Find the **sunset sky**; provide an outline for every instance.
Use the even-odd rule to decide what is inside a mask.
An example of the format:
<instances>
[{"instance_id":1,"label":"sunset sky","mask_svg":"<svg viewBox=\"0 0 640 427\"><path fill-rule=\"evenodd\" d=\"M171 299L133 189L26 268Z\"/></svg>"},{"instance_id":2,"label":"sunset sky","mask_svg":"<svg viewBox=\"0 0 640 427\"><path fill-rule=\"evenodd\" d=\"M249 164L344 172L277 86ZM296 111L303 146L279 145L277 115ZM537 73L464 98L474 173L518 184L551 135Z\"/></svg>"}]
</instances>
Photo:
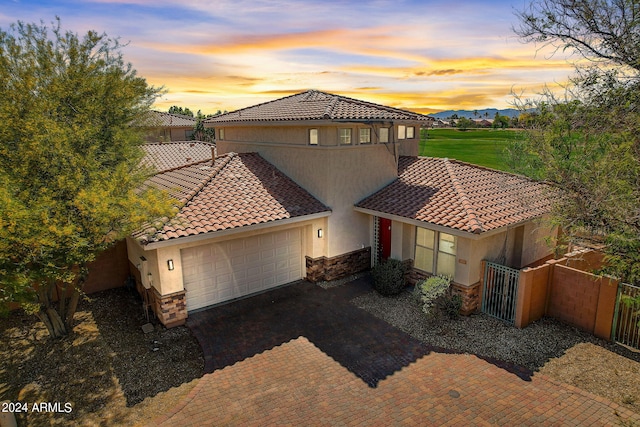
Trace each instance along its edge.
<instances>
[{"instance_id":1,"label":"sunset sky","mask_svg":"<svg viewBox=\"0 0 640 427\"><path fill-rule=\"evenodd\" d=\"M513 12L527 6L524 0L485 1L385 0L357 1L318 0L23 0L0 0L0 26L4 31L14 21L50 23L56 15L61 18L63 28L80 33L93 29L130 43L124 50L125 57L152 85L165 87L167 92L156 104L157 109L164 110L174 104L209 113L240 108L309 89L316 89L425 113L454 109L508 108L513 100L512 92L532 96L544 86L565 82L573 68L560 53L551 57L549 49L539 51L535 45L522 44L510 29L518 22Z\"/></svg>"}]
</instances>

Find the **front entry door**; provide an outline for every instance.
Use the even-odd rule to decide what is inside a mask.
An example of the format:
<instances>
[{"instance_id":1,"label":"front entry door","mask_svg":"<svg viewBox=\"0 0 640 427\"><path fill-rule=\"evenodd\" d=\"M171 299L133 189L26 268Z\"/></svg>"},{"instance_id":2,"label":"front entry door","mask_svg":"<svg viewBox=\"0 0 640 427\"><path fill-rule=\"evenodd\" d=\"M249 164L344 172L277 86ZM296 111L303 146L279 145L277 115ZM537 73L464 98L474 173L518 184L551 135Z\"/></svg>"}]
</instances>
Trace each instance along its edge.
<instances>
[{"instance_id":1,"label":"front entry door","mask_svg":"<svg viewBox=\"0 0 640 427\"><path fill-rule=\"evenodd\" d=\"M379 258L381 261L389 258L391 254L391 220L384 218L379 218L378 224L379 230L379 246L378 250Z\"/></svg>"}]
</instances>

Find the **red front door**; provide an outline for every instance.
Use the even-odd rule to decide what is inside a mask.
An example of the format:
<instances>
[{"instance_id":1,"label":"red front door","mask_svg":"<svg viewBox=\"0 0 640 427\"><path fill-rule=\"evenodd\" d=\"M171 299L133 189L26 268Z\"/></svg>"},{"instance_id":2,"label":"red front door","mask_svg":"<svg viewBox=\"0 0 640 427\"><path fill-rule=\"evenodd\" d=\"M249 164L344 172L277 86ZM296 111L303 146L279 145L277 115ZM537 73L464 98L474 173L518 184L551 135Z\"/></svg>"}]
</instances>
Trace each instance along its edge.
<instances>
[{"instance_id":1,"label":"red front door","mask_svg":"<svg viewBox=\"0 0 640 427\"><path fill-rule=\"evenodd\" d=\"M391 220L384 218L379 218L378 224L379 228L379 249L378 247L379 255L381 260L385 260L389 258L391 254Z\"/></svg>"}]
</instances>

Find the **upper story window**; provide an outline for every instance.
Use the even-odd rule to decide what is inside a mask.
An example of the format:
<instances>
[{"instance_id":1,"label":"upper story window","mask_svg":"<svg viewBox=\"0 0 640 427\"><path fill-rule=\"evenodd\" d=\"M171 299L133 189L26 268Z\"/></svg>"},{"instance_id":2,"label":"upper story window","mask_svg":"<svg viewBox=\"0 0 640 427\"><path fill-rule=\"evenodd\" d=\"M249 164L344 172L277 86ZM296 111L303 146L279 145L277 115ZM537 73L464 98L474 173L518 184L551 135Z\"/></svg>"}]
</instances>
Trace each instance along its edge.
<instances>
[{"instance_id":1,"label":"upper story window","mask_svg":"<svg viewBox=\"0 0 640 427\"><path fill-rule=\"evenodd\" d=\"M339 141L341 145L348 145L352 143L352 137L351 139L352 133L352 129L350 128L342 128L340 129L339 130Z\"/></svg>"},{"instance_id":2,"label":"upper story window","mask_svg":"<svg viewBox=\"0 0 640 427\"><path fill-rule=\"evenodd\" d=\"M415 137L415 127L411 126L406 128L406 138L409 139L414 139Z\"/></svg>"},{"instance_id":3,"label":"upper story window","mask_svg":"<svg viewBox=\"0 0 640 427\"><path fill-rule=\"evenodd\" d=\"M225 133L223 128L219 128L221 129L217 129L218 133L218 137L217 139L221 140L225 139Z\"/></svg>"},{"instance_id":4,"label":"upper story window","mask_svg":"<svg viewBox=\"0 0 640 427\"><path fill-rule=\"evenodd\" d=\"M450 234L417 227L416 232L415 259L415 267L428 273L447 275L453 278L455 274L455 266L457 251L457 237Z\"/></svg>"},{"instance_id":5,"label":"upper story window","mask_svg":"<svg viewBox=\"0 0 640 427\"><path fill-rule=\"evenodd\" d=\"M309 129L309 144L312 145L318 145L318 129L312 128L314 129Z\"/></svg>"},{"instance_id":6,"label":"upper story window","mask_svg":"<svg viewBox=\"0 0 640 427\"><path fill-rule=\"evenodd\" d=\"M191 140L194 134L194 130L185 130L185 140Z\"/></svg>"},{"instance_id":7,"label":"upper story window","mask_svg":"<svg viewBox=\"0 0 640 427\"><path fill-rule=\"evenodd\" d=\"M380 128L379 131L379 142L382 143L388 143L389 141L389 128Z\"/></svg>"},{"instance_id":8,"label":"upper story window","mask_svg":"<svg viewBox=\"0 0 640 427\"><path fill-rule=\"evenodd\" d=\"M402 125L399 125L398 128L398 138L399 140L406 139L406 126Z\"/></svg>"},{"instance_id":9,"label":"upper story window","mask_svg":"<svg viewBox=\"0 0 640 427\"><path fill-rule=\"evenodd\" d=\"M366 144L371 143L371 130L368 128L362 128L364 129L359 129L359 143L362 144Z\"/></svg>"}]
</instances>

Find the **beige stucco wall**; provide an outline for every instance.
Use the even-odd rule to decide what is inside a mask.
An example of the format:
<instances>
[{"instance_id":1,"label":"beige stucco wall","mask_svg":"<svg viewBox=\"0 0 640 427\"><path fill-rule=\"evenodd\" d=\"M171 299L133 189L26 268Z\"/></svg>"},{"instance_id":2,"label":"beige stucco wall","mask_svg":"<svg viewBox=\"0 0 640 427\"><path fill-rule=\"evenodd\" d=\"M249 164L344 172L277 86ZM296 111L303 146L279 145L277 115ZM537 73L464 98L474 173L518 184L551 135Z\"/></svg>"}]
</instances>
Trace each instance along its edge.
<instances>
[{"instance_id":1,"label":"beige stucco wall","mask_svg":"<svg viewBox=\"0 0 640 427\"><path fill-rule=\"evenodd\" d=\"M531 221L525 224L524 233L524 237L525 243L523 247L521 267L530 264L547 256L553 253L558 231L557 227L552 226L548 218L544 217L538 220Z\"/></svg>"},{"instance_id":2,"label":"beige stucco wall","mask_svg":"<svg viewBox=\"0 0 640 427\"><path fill-rule=\"evenodd\" d=\"M186 133L188 131L193 131L193 127L170 128L166 127L162 127L149 130L145 139L149 142L162 142L179 141L183 141L188 140Z\"/></svg>"},{"instance_id":3,"label":"beige stucco wall","mask_svg":"<svg viewBox=\"0 0 640 427\"><path fill-rule=\"evenodd\" d=\"M127 245L129 260L135 265L140 264L140 257L144 256L147 260L147 269L152 275L152 285L161 295L165 295L184 290L181 257L181 250L186 248L248 237L288 229L301 227L303 259L301 261L304 270L304 256L318 257L326 253L326 232L322 238L317 237L318 228L327 229L327 217L296 223L272 226L246 232L242 232L219 236L214 233L208 238L201 238L196 240L180 239L175 240L174 244L161 246L155 249L148 249L138 244L135 240L128 238ZM174 270L169 271L167 261L173 259ZM147 271L142 274L144 282Z\"/></svg>"},{"instance_id":4,"label":"beige stucco wall","mask_svg":"<svg viewBox=\"0 0 640 427\"><path fill-rule=\"evenodd\" d=\"M516 240L516 226L500 232L479 238L473 236L465 237L457 234L457 245L455 282L464 285L472 285L480 280L481 268L481 261L486 260L508 265L512 257ZM534 221L523 224L522 255L520 265L513 265L513 267L519 268L550 255L554 250L545 243L545 236L555 236L556 231L545 222ZM392 220L392 242L391 257L397 259L415 259L415 241L416 225Z\"/></svg>"},{"instance_id":5,"label":"beige stucco wall","mask_svg":"<svg viewBox=\"0 0 640 427\"><path fill-rule=\"evenodd\" d=\"M403 126L410 126L414 128L414 138L398 140L398 126L390 123L376 123L372 124L358 123L337 123L322 121L317 122L310 121L306 122L298 122L287 124L274 124L267 126L261 124L229 125L215 126L219 133L220 128L224 130L224 138L217 141L220 145L226 142L261 143L277 143L291 145L309 145L309 129L318 129L318 146L339 146L339 129L347 128L351 129L352 145L359 145L359 137L360 129L370 129L371 144L379 144L379 128L390 128L389 143L400 142L400 155L417 156L420 131L420 122L412 122L404 123Z\"/></svg>"},{"instance_id":6,"label":"beige stucco wall","mask_svg":"<svg viewBox=\"0 0 640 427\"><path fill-rule=\"evenodd\" d=\"M142 247L132 238L128 237L126 240L128 257L129 260L134 266L139 267L142 283L145 287L148 283L148 273L151 273L151 284L156 290L161 291L161 285L159 281L154 279L159 277L157 258L157 254L155 250L146 250ZM141 261L141 257L145 258L146 262Z\"/></svg>"},{"instance_id":7,"label":"beige stucco wall","mask_svg":"<svg viewBox=\"0 0 640 427\"><path fill-rule=\"evenodd\" d=\"M258 152L264 158L271 163L332 210L332 214L328 219L326 236L327 242L327 251L324 256L331 257L343 254L370 245L370 229L368 216L353 210L354 204L383 187L397 178L396 144L377 144L342 146L310 146L306 145L294 146L286 144L264 143L232 142L225 140L217 143L218 155L227 152Z\"/></svg>"}]
</instances>

